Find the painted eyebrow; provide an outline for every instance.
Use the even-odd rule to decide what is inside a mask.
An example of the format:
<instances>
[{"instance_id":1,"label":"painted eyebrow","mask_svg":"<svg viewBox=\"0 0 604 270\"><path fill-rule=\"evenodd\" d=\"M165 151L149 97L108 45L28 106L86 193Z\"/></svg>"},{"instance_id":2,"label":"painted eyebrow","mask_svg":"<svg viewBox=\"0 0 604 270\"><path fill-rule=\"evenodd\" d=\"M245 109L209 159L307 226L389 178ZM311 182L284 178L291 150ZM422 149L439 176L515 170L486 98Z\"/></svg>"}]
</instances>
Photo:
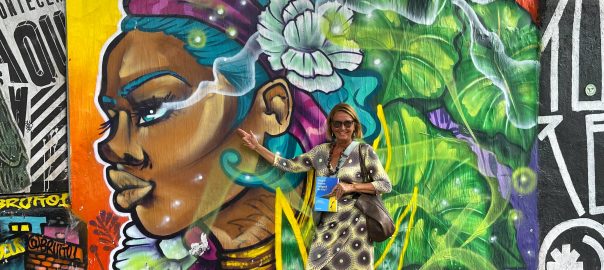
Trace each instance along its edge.
<instances>
[{"instance_id":1,"label":"painted eyebrow","mask_svg":"<svg viewBox=\"0 0 604 270\"><path fill-rule=\"evenodd\" d=\"M183 82L189 86L191 86L189 82L183 77L177 73L169 70L160 70L162 71L157 71L146 74L139 77L129 82L125 85L122 88L119 92L120 97L125 97L134 91L143 84L150 80L160 77L165 76L172 76L178 79Z\"/></svg>"}]
</instances>

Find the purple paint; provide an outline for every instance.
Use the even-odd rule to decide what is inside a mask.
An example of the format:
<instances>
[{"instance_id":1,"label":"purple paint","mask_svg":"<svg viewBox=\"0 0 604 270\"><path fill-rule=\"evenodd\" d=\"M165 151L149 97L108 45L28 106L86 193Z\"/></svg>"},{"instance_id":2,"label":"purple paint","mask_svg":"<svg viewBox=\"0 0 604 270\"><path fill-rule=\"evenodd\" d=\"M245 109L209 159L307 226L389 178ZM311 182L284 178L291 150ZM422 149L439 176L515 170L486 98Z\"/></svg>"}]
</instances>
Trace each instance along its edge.
<instances>
[{"instance_id":1,"label":"purple paint","mask_svg":"<svg viewBox=\"0 0 604 270\"><path fill-rule=\"evenodd\" d=\"M497 162L495 154L479 147L470 137L460 133L459 124L455 123L449 114L443 109L438 109L429 113L428 117L431 123L437 127L452 132L455 137L467 142L477 157L479 170L484 175L488 177L497 177L499 184L499 190L503 198L508 198L513 208L523 212L523 218L515 223L517 233L516 238L519 251L524 260L527 269L536 269L537 258L536 255L539 245L539 230L537 210L537 192L536 190L526 195L519 194L511 187L512 179L512 169ZM538 158L537 143L535 142L531 151L531 157L529 166L534 172L538 171Z\"/></svg>"},{"instance_id":2,"label":"purple paint","mask_svg":"<svg viewBox=\"0 0 604 270\"><path fill-rule=\"evenodd\" d=\"M261 8L254 4L253 1L249 1L244 5L238 0L187 1L153 0L131 0L129 1L124 1L124 8L129 15L140 16L167 16L180 17L184 16L192 18L214 27L224 32L231 27L237 30L237 34L233 38L244 44L252 34L256 32L256 25ZM224 11L224 14L218 14L217 11L220 8Z\"/></svg>"}]
</instances>

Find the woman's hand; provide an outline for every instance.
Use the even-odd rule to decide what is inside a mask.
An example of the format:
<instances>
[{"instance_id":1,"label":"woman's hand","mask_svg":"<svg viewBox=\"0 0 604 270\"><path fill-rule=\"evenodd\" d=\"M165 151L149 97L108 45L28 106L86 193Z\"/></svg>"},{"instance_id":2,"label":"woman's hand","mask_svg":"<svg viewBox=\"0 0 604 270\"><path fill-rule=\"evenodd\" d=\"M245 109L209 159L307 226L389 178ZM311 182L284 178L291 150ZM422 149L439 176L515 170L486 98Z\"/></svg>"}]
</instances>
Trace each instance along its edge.
<instances>
[{"instance_id":1,"label":"woman's hand","mask_svg":"<svg viewBox=\"0 0 604 270\"><path fill-rule=\"evenodd\" d=\"M338 183L331 192L331 193L327 195L330 197L335 195L336 197L336 199L340 199L343 195L350 193L355 192L355 188L353 184L342 183Z\"/></svg>"},{"instance_id":2,"label":"woman's hand","mask_svg":"<svg viewBox=\"0 0 604 270\"><path fill-rule=\"evenodd\" d=\"M249 133L239 128L238 127L237 132L241 137L243 141L245 146L246 146L252 150L256 150L258 149L260 145L256 137L252 132L251 129Z\"/></svg>"}]
</instances>

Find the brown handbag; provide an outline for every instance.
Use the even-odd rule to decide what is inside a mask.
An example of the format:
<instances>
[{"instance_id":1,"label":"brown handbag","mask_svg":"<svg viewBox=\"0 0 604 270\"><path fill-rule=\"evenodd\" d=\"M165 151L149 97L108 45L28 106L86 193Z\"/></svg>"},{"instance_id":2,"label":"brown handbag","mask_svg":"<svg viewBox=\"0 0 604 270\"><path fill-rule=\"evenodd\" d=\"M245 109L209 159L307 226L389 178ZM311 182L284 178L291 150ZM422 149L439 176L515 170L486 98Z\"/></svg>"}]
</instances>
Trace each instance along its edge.
<instances>
[{"instance_id":1,"label":"brown handbag","mask_svg":"<svg viewBox=\"0 0 604 270\"><path fill-rule=\"evenodd\" d=\"M370 239L375 242L381 242L389 238L394 232L394 223L388 212L385 208L379 194L372 195L370 194L361 193L356 202L355 203L355 207L359 209L366 217L366 223ZM359 152L361 171L361 176L364 183L374 182L371 175L367 173L365 162L361 150L363 144L359 144Z\"/></svg>"}]
</instances>

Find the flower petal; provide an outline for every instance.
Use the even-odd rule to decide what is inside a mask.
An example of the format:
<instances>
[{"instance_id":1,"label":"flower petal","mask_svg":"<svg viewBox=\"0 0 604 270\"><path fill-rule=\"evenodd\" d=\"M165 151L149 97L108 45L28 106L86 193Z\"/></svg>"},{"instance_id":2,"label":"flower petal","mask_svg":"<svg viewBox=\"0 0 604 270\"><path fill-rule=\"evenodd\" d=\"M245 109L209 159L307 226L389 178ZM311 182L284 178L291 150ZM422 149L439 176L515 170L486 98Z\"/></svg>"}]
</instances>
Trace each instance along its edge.
<instances>
[{"instance_id":1,"label":"flower petal","mask_svg":"<svg viewBox=\"0 0 604 270\"><path fill-rule=\"evenodd\" d=\"M305 51L313 51L319 48L325 39L318 27L317 15L310 11L305 11L305 12L286 24L284 31L285 42L290 46Z\"/></svg>"},{"instance_id":2,"label":"flower petal","mask_svg":"<svg viewBox=\"0 0 604 270\"><path fill-rule=\"evenodd\" d=\"M305 53L294 49L289 49L283 54L281 58L281 62L285 69L289 70L294 71L302 76L307 77L313 76L312 63L312 57L309 53Z\"/></svg>"},{"instance_id":3,"label":"flower petal","mask_svg":"<svg viewBox=\"0 0 604 270\"><path fill-rule=\"evenodd\" d=\"M314 5L308 0L296 0L298 1L293 1L288 4L283 10L282 15L283 22L287 23L288 22L292 20L299 15L306 11L313 11L314 9Z\"/></svg>"},{"instance_id":4,"label":"flower petal","mask_svg":"<svg viewBox=\"0 0 604 270\"><path fill-rule=\"evenodd\" d=\"M333 69L329 60L322 52L316 51L311 53L303 52L296 50L292 48L288 50L283 54L281 58L281 62L284 68L288 70L293 71L299 75L305 77L313 77L317 75L322 75L324 76L333 74Z\"/></svg>"},{"instance_id":5,"label":"flower petal","mask_svg":"<svg viewBox=\"0 0 604 270\"><path fill-rule=\"evenodd\" d=\"M345 69L351 71L356 69L360 64L363 58L363 55L358 48L354 48L358 45L352 41L347 41L349 47L344 47L334 44L331 42L326 42L321 50L325 53L331 62L334 68L339 69Z\"/></svg>"},{"instance_id":6,"label":"flower petal","mask_svg":"<svg viewBox=\"0 0 604 270\"><path fill-rule=\"evenodd\" d=\"M313 61L313 75L322 75L324 76L333 74L334 70L333 69L332 64L328 58L323 52L319 51L314 51L316 52L311 53Z\"/></svg>"},{"instance_id":7,"label":"flower petal","mask_svg":"<svg viewBox=\"0 0 604 270\"><path fill-rule=\"evenodd\" d=\"M310 78L306 78L300 76L294 72L288 72L287 77L290 83L291 83L299 88L310 92L318 90L325 92L330 92L334 91L338 89L342 86L342 81L338 74L334 72L331 76L318 76Z\"/></svg>"},{"instance_id":8,"label":"flower petal","mask_svg":"<svg viewBox=\"0 0 604 270\"><path fill-rule=\"evenodd\" d=\"M257 40L263 52L269 56L268 59L271 66L274 70L278 70L284 68L281 64L281 57L283 53L288 47L285 43L285 39L280 34L280 32L275 32L271 31L265 27L261 24L258 24L258 31L260 35L258 36Z\"/></svg>"},{"instance_id":9,"label":"flower petal","mask_svg":"<svg viewBox=\"0 0 604 270\"><path fill-rule=\"evenodd\" d=\"M271 0L267 9L261 13L260 18L261 19L271 20L275 20L280 23L279 24L283 25L285 24L282 18L281 14L286 6L289 4L289 0Z\"/></svg>"}]
</instances>

